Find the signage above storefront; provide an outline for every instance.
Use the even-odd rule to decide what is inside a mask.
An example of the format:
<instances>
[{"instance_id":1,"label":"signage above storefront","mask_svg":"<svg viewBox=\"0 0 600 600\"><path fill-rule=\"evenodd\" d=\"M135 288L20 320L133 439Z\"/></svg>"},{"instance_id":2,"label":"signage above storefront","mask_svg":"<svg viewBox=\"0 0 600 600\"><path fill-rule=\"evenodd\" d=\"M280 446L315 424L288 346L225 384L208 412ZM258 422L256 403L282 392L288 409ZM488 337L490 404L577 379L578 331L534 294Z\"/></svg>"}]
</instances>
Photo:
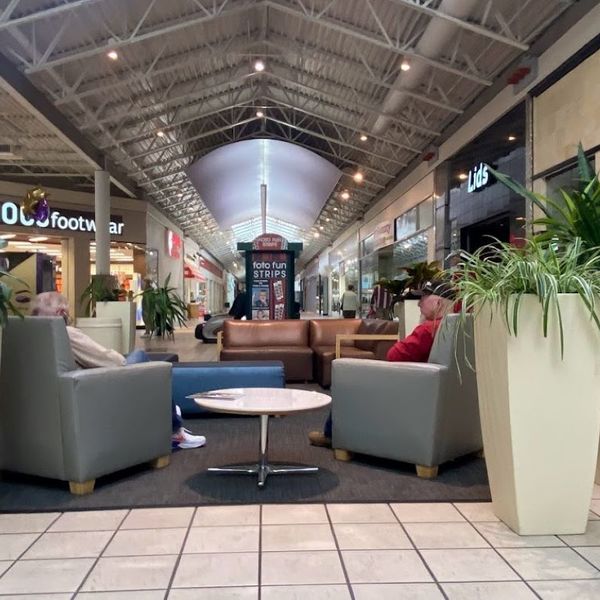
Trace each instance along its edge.
<instances>
[{"instance_id":1,"label":"signage above storefront","mask_svg":"<svg viewBox=\"0 0 600 600\"><path fill-rule=\"evenodd\" d=\"M378 249L394 243L394 229L392 221L385 221L378 224L374 232L374 249Z\"/></svg>"},{"instance_id":2,"label":"signage above storefront","mask_svg":"<svg viewBox=\"0 0 600 600\"><path fill-rule=\"evenodd\" d=\"M61 231L68 231L88 233L95 233L96 229L96 225L93 213L62 209L59 210L55 209L51 210L47 219L42 221L27 217L20 206L16 202L10 201L4 201L0 206L0 225L46 228ZM124 235L124 224L122 218L118 216L111 215L110 219L110 235Z\"/></svg>"},{"instance_id":3,"label":"signage above storefront","mask_svg":"<svg viewBox=\"0 0 600 600\"><path fill-rule=\"evenodd\" d=\"M252 250L284 250L288 249L288 241L280 235L276 234L271 234L265 233L255 238L252 243Z\"/></svg>"},{"instance_id":4,"label":"signage above storefront","mask_svg":"<svg viewBox=\"0 0 600 600\"><path fill-rule=\"evenodd\" d=\"M488 165L482 162L480 163L469 171L468 176L467 188L469 193L480 191L492 185L497 181L489 170Z\"/></svg>"}]
</instances>

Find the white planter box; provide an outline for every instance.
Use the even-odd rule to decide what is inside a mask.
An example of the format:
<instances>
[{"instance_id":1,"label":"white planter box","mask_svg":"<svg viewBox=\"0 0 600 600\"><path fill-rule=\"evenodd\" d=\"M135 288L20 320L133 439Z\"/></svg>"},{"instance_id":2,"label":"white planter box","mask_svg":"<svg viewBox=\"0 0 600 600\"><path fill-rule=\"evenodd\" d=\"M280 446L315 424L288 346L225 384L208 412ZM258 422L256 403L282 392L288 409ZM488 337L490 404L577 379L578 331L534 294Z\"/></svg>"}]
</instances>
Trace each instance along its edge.
<instances>
[{"instance_id":1,"label":"white planter box","mask_svg":"<svg viewBox=\"0 0 600 600\"><path fill-rule=\"evenodd\" d=\"M599 334L577 295L559 296L566 345L563 360L560 354L559 330L556 314L551 314L548 337L543 338L541 305L535 296L526 296L521 299L517 338L508 334L502 315L497 312L490 323L490 309L483 310L475 321L475 339L477 379L485 454L495 514L518 534L527 535L583 533L586 529L595 473L600 431L600 366L598 362Z\"/></svg>"},{"instance_id":2,"label":"white planter box","mask_svg":"<svg viewBox=\"0 0 600 600\"><path fill-rule=\"evenodd\" d=\"M75 326L95 341L106 348L112 349L123 354L122 343L122 324L120 318L99 318L77 318Z\"/></svg>"},{"instance_id":3,"label":"white planter box","mask_svg":"<svg viewBox=\"0 0 600 600\"><path fill-rule=\"evenodd\" d=\"M122 336L121 345L123 354L127 354L133 351L135 347L136 327L136 306L134 302L125 302L113 301L111 302L98 302L96 305L96 316L99 318L120 318L122 323Z\"/></svg>"},{"instance_id":4,"label":"white planter box","mask_svg":"<svg viewBox=\"0 0 600 600\"><path fill-rule=\"evenodd\" d=\"M404 304L405 318L405 335L409 335L421 322L421 314L419 306L419 300L406 300L402 303Z\"/></svg>"}]
</instances>

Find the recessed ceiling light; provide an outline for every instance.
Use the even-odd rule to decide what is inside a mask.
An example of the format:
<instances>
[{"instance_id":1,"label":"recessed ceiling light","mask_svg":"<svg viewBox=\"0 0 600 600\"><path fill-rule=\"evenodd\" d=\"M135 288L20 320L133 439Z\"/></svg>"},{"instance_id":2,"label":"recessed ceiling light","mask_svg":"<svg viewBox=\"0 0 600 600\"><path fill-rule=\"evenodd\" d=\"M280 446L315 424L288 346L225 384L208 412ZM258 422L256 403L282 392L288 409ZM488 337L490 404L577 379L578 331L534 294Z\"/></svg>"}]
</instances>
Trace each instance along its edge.
<instances>
[{"instance_id":1,"label":"recessed ceiling light","mask_svg":"<svg viewBox=\"0 0 600 600\"><path fill-rule=\"evenodd\" d=\"M264 112L259 110L259 111L256 112L256 116L259 118L265 117L264 116Z\"/></svg>"},{"instance_id":2,"label":"recessed ceiling light","mask_svg":"<svg viewBox=\"0 0 600 600\"><path fill-rule=\"evenodd\" d=\"M337 212L339 210L337 209L339 208L335 207L333 208L334 212Z\"/></svg>"},{"instance_id":3,"label":"recessed ceiling light","mask_svg":"<svg viewBox=\"0 0 600 600\"><path fill-rule=\"evenodd\" d=\"M361 134L360 139L360 140L364 142L368 140L368 138L365 134Z\"/></svg>"},{"instance_id":4,"label":"recessed ceiling light","mask_svg":"<svg viewBox=\"0 0 600 600\"><path fill-rule=\"evenodd\" d=\"M17 234L13 234L9 233L7 234L2 234L0 235L0 239L12 239L17 236L15 235Z\"/></svg>"},{"instance_id":5,"label":"recessed ceiling light","mask_svg":"<svg viewBox=\"0 0 600 600\"><path fill-rule=\"evenodd\" d=\"M343 191L341 194L341 198L345 200L348 200L350 196L349 192L347 191Z\"/></svg>"},{"instance_id":6,"label":"recessed ceiling light","mask_svg":"<svg viewBox=\"0 0 600 600\"><path fill-rule=\"evenodd\" d=\"M257 72L261 72L265 70L265 65L263 61L261 60L257 60L254 64L254 70Z\"/></svg>"},{"instance_id":7,"label":"recessed ceiling light","mask_svg":"<svg viewBox=\"0 0 600 600\"><path fill-rule=\"evenodd\" d=\"M354 181L358 183L362 182L364 178L363 174L359 171L357 171L353 176Z\"/></svg>"},{"instance_id":8,"label":"recessed ceiling light","mask_svg":"<svg viewBox=\"0 0 600 600\"><path fill-rule=\"evenodd\" d=\"M158 130L156 134L159 137L163 137L165 136L165 132L162 130Z\"/></svg>"},{"instance_id":9,"label":"recessed ceiling light","mask_svg":"<svg viewBox=\"0 0 600 600\"><path fill-rule=\"evenodd\" d=\"M313 235L314 238L318 238L320 237L320 233L318 232L314 232Z\"/></svg>"},{"instance_id":10,"label":"recessed ceiling light","mask_svg":"<svg viewBox=\"0 0 600 600\"><path fill-rule=\"evenodd\" d=\"M110 50L107 54L108 58L114 61L118 60L119 56L116 50Z\"/></svg>"},{"instance_id":11,"label":"recessed ceiling light","mask_svg":"<svg viewBox=\"0 0 600 600\"><path fill-rule=\"evenodd\" d=\"M405 72L409 70L410 70L411 67L409 62L405 60L403 60L401 64L401 70Z\"/></svg>"},{"instance_id":12,"label":"recessed ceiling light","mask_svg":"<svg viewBox=\"0 0 600 600\"><path fill-rule=\"evenodd\" d=\"M319 226L319 228L321 231L324 230L324 226L320 225L322 226Z\"/></svg>"},{"instance_id":13,"label":"recessed ceiling light","mask_svg":"<svg viewBox=\"0 0 600 600\"><path fill-rule=\"evenodd\" d=\"M33 237L30 237L29 240L31 242L42 242L47 240L49 238L46 236L37 236Z\"/></svg>"},{"instance_id":14,"label":"recessed ceiling light","mask_svg":"<svg viewBox=\"0 0 600 600\"><path fill-rule=\"evenodd\" d=\"M516 136L513 135L509 135L508 137L508 141L512 141L511 142L516 140L517 139Z\"/></svg>"},{"instance_id":15,"label":"recessed ceiling light","mask_svg":"<svg viewBox=\"0 0 600 600\"><path fill-rule=\"evenodd\" d=\"M458 176L458 178L462 181L468 179L468 175L465 173L460 173Z\"/></svg>"},{"instance_id":16,"label":"recessed ceiling light","mask_svg":"<svg viewBox=\"0 0 600 600\"><path fill-rule=\"evenodd\" d=\"M330 222L330 218L326 218L326 222Z\"/></svg>"}]
</instances>

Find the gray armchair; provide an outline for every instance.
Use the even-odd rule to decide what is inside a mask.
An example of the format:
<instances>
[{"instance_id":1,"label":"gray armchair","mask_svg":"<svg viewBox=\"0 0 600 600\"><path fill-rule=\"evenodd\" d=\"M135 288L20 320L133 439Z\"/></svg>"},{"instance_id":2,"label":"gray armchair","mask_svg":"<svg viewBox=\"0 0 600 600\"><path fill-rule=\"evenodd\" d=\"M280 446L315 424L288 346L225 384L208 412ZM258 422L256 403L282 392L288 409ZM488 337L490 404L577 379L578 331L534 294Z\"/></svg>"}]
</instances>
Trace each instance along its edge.
<instances>
[{"instance_id":1,"label":"gray armchair","mask_svg":"<svg viewBox=\"0 0 600 600\"><path fill-rule=\"evenodd\" d=\"M112 368L76 369L64 321L60 318L26 317L22 319L11 317L3 332L2 343L0 382L0 469L68 481L73 494L92 493L96 478L147 461L157 468L168 465L171 450L171 367L169 363L155 362Z\"/></svg>"},{"instance_id":2,"label":"gray armchair","mask_svg":"<svg viewBox=\"0 0 600 600\"><path fill-rule=\"evenodd\" d=\"M409 363L351 359L337 359L333 364L332 405L333 424L332 443L338 460L349 460L351 451L415 464L418 476L432 478L437 476L439 464L482 449L482 443L475 372L466 364L465 355L474 365L472 319L468 317L464 336L458 315L450 315L443 320L435 340L428 363Z\"/></svg>"}]
</instances>

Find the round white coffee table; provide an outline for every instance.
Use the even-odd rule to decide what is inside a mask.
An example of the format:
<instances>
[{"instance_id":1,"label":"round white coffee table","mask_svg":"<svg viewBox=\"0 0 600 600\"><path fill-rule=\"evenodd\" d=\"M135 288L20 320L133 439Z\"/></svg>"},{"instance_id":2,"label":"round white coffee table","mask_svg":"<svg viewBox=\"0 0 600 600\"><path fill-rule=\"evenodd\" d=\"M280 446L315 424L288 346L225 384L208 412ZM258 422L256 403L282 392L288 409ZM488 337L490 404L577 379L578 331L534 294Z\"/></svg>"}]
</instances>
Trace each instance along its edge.
<instances>
[{"instance_id":1,"label":"round white coffee table","mask_svg":"<svg viewBox=\"0 0 600 600\"><path fill-rule=\"evenodd\" d=\"M196 403L203 408L216 412L246 415L256 415L260 417L260 438L258 462L246 465L238 465L209 468L208 471L217 473L258 474L258 487L264 487L267 476L272 475L317 472L319 468L296 465L271 466L268 461L268 434L269 416L276 416L308 411L318 409L328 405L332 401L329 396L317 392L284 388L238 388L218 390L192 396Z\"/></svg>"}]
</instances>

